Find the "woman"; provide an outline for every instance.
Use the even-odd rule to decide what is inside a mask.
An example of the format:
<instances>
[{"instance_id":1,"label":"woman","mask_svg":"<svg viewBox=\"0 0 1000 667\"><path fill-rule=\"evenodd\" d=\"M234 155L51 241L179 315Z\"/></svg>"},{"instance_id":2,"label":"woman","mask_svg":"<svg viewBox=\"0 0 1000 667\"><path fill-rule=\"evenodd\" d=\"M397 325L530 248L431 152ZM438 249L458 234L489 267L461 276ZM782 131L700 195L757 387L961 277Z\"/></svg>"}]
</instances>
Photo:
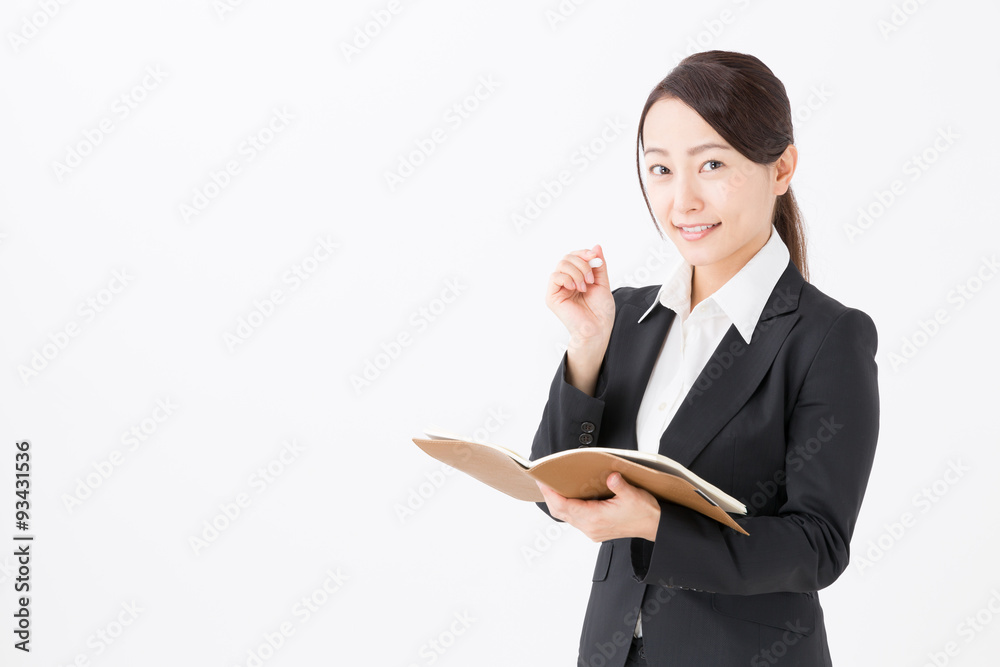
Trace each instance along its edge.
<instances>
[{"instance_id":1,"label":"woman","mask_svg":"<svg viewBox=\"0 0 1000 667\"><path fill-rule=\"evenodd\" d=\"M549 278L546 303L570 331L570 343L556 373L532 448L531 459L574 447L599 446L663 453L748 505L748 515L735 518L747 536L679 505L662 501L613 474L606 480L616 496L604 501L567 499L540 483L545 502L538 505L555 519L567 522L601 544L579 647L579 666L832 665L817 591L833 583L848 565L850 541L872 465L878 433L877 334L872 318L829 297L808 282L801 218L789 185L797 163L789 103L782 83L755 56L712 50L687 57L652 90L639 119L636 160L643 195L660 235L674 243L683 259L662 286L609 288L607 263L592 269L588 260L604 257L600 245L566 254Z\"/></svg>"}]
</instances>

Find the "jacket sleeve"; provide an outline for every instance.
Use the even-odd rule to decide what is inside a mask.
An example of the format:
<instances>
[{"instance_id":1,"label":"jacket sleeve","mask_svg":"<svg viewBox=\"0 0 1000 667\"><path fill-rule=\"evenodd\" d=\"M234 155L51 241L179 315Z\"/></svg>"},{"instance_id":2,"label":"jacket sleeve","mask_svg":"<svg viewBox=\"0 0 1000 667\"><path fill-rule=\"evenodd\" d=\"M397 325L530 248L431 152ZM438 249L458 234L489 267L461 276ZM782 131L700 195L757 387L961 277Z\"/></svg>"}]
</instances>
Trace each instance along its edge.
<instances>
[{"instance_id":1,"label":"jacket sleeve","mask_svg":"<svg viewBox=\"0 0 1000 667\"><path fill-rule=\"evenodd\" d=\"M661 501L661 514L655 543L638 537L630 539L633 576L637 581L726 594L745 595L784 591L803 592L820 590L835 581L848 565L850 542L872 467L879 428L879 402L876 365L877 331L871 318L860 310L848 308L833 322L807 370L792 411L786 418L785 501L774 516L750 516L735 519L749 533L747 537L684 507Z\"/></svg>"},{"instance_id":2,"label":"jacket sleeve","mask_svg":"<svg viewBox=\"0 0 1000 667\"><path fill-rule=\"evenodd\" d=\"M534 436L529 459L533 461L554 453L598 442L605 405L604 395L607 389L604 360L602 360L594 396L588 395L566 381L567 359L569 353L564 353L551 383L548 398L543 410L541 421ZM616 327L621 309L617 299L620 287L611 292L616 298ZM537 502L537 506L551 517L545 502Z\"/></svg>"}]
</instances>

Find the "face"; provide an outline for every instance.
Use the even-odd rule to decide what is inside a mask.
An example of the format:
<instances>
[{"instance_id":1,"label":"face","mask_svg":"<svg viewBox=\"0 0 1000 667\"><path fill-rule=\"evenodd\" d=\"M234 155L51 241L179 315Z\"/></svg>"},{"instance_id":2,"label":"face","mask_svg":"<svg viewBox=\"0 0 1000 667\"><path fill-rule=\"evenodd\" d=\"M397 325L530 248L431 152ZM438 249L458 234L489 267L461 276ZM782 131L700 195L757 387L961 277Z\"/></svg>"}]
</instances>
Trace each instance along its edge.
<instances>
[{"instance_id":1,"label":"face","mask_svg":"<svg viewBox=\"0 0 1000 667\"><path fill-rule=\"evenodd\" d=\"M734 275L766 242L770 233L772 212L776 197L786 191L794 168L794 146L790 145L778 162L770 166L754 163L729 145L695 110L676 98L664 98L651 105L644 122L642 137L647 195L658 224L687 262L696 267L710 267L729 276ZM702 226L713 226L699 232Z\"/></svg>"}]
</instances>

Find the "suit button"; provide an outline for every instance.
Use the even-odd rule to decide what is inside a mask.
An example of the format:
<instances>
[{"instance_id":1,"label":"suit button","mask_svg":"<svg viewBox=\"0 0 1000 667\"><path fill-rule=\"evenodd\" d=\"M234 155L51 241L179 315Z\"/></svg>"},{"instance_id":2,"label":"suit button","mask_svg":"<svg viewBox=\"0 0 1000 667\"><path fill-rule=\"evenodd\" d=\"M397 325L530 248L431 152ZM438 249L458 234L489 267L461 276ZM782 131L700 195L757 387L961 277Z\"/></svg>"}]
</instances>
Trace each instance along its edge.
<instances>
[{"instance_id":1,"label":"suit button","mask_svg":"<svg viewBox=\"0 0 1000 667\"><path fill-rule=\"evenodd\" d=\"M590 445L593 441L593 436L588 433L584 433L579 436L579 442L583 445Z\"/></svg>"},{"instance_id":2,"label":"suit button","mask_svg":"<svg viewBox=\"0 0 1000 667\"><path fill-rule=\"evenodd\" d=\"M592 433L595 429L595 425L590 422L583 422L581 425L582 430L586 433Z\"/></svg>"}]
</instances>

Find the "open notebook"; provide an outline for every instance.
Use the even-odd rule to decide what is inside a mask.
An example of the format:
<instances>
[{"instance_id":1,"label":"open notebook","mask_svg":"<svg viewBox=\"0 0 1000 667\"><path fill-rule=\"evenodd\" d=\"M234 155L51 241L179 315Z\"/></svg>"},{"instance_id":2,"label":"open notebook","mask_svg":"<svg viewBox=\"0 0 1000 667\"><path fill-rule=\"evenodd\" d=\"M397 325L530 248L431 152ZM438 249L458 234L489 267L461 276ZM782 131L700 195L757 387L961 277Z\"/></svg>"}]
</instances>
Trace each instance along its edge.
<instances>
[{"instance_id":1,"label":"open notebook","mask_svg":"<svg viewBox=\"0 0 1000 667\"><path fill-rule=\"evenodd\" d=\"M589 499L606 499L614 495L606 485L608 474L617 471L631 484L645 489L658 498L688 507L743 534L748 533L726 513L746 515L746 506L670 458L657 454L612 448L584 447L554 453L531 462L512 450L494 443L470 441L459 435L437 428L429 428L424 431L426 438L412 438L414 443L431 456L514 498L525 501L545 502L534 480L539 480L566 497Z\"/></svg>"}]
</instances>

